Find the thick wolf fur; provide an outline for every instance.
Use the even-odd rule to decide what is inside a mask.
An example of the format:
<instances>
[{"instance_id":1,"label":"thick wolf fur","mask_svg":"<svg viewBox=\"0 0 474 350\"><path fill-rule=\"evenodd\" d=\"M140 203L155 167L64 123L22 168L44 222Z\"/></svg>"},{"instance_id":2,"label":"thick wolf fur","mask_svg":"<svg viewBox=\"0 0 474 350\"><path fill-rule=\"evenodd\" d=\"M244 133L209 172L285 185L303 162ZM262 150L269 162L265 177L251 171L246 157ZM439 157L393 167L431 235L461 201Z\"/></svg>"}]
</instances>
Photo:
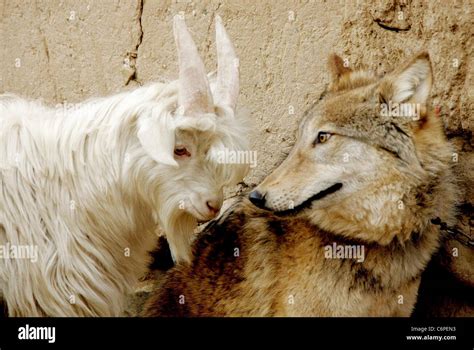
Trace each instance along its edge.
<instances>
[{"instance_id":1,"label":"thick wolf fur","mask_svg":"<svg viewBox=\"0 0 474 350\"><path fill-rule=\"evenodd\" d=\"M449 224L454 224L457 189L452 171L453 151L445 136L441 119L431 113L428 100L432 79L431 64L428 54L422 52L381 79L365 71L351 71L337 55L330 56L330 68L333 78L329 94L311 108L300 125L297 142L286 160L253 191L249 198L255 203L255 192L259 195L258 208L243 198L203 232L193 246L194 259L190 265L179 265L169 272L163 285L147 302L145 316L410 316L414 306L422 273L439 245L440 231L430 220L438 217ZM382 103L415 103L420 110L417 118L381 115ZM341 259L328 257L326 248L333 245L364 247L363 261L347 257ZM330 135L321 138L320 131Z\"/></svg>"}]
</instances>

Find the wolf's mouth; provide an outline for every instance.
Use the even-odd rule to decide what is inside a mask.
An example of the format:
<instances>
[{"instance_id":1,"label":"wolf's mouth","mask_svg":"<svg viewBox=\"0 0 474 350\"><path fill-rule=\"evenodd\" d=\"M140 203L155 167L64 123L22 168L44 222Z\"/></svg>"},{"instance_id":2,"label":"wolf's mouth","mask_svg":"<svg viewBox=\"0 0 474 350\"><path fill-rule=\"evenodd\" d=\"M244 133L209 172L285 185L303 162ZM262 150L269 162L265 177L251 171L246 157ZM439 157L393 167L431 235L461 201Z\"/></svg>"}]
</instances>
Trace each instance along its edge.
<instances>
[{"instance_id":1,"label":"wolf's mouth","mask_svg":"<svg viewBox=\"0 0 474 350\"><path fill-rule=\"evenodd\" d=\"M316 194L310 197L300 204L292 209L288 209L283 211L275 211L275 214L280 215L284 215L298 212L302 210L303 209L310 207L311 203L316 200L319 200L339 190L343 187L342 183L336 183L328 188L319 192Z\"/></svg>"}]
</instances>

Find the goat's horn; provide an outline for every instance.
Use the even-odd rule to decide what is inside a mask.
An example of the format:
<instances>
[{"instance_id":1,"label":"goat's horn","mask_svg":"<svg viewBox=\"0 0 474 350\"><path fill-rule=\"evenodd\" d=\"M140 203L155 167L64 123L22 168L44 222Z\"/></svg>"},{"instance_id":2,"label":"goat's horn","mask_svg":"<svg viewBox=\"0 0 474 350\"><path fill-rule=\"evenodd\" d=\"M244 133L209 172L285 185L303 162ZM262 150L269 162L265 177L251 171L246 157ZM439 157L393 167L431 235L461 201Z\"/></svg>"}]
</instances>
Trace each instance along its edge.
<instances>
[{"instance_id":1,"label":"goat's horn","mask_svg":"<svg viewBox=\"0 0 474 350\"><path fill-rule=\"evenodd\" d=\"M179 15L175 15L173 27L175 40L177 46L179 66L179 82L178 103L183 113L188 115L213 112L214 104L210 90L205 68L194 42L188 30L183 17Z\"/></svg>"},{"instance_id":2,"label":"goat's horn","mask_svg":"<svg viewBox=\"0 0 474 350\"><path fill-rule=\"evenodd\" d=\"M216 35L216 43L218 64L217 77L217 84L215 94L217 102L228 106L235 110L239 92L239 61L235 53L234 47L222 23L222 20L220 16L216 15L215 19Z\"/></svg>"}]
</instances>

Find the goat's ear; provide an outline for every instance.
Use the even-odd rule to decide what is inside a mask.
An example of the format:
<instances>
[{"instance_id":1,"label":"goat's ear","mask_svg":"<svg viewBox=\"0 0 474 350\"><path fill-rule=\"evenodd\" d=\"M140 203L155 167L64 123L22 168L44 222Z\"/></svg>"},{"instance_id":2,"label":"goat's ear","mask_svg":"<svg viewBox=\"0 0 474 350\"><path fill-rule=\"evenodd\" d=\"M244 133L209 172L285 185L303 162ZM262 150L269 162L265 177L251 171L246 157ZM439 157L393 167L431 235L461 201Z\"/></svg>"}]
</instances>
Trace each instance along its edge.
<instances>
[{"instance_id":1,"label":"goat's ear","mask_svg":"<svg viewBox=\"0 0 474 350\"><path fill-rule=\"evenodd\" d=\"M187 28L183 17L177 14L174 18L174 35L178 53L179 69L179 85L178 98L179 110L186 115L204 114L213 112L214 108L214 104L210 90L205 68L194 42Z\"/></svg>"},{"instance_id":2,"label":"goat's ear","mask_svg":"<svg viewBox=\"0 0 474 350\"><path fill-rule=\"evenodd\" d=\"M137 136L142 146L151 158L152 157L156 162L176 167L178 167L178 163L174 160L175 134L175 128L171 116L163 116L157 119L149 118L139 120Z\"/></svg>"},{"instance_id":3,"label":"goat's ear","mask_svg":"<svg viewBox=\"0 0 474 350\"><path fill-rule=\"evenodd\" d=\"M224 27L220 16L216 15L215 20L217 56L218 64L216 87L215 91L216 103L227 106L234 110L236 108L239 92L239 61L236 55L234 47Z\"/></svg>"},{"instance_id":4,"label":"goat's ear","mask_svg":"<svg viewBox=\"0 0 474 350\"><path fill-rule=\"evenodd\" d=\"M432 81L432 71L430 58L428 53L424 52L414 57L414 58L384 78L380 84L380 100L388 102L401 103L407 102L416 103L424 105L427 101L431 91Z\"/></svg>"},{"instance_id":5,"label":"goat's ear","mask_svg":"<svg viewBox=\"0 0 474 350\"><path fill-rule=\"evenodd\" d=\"M341 57L334 53L329 56L328 63L328 67L331 74L332 83L333 85L337 85L340 81L341 77L352 72L353 71L349 68L347 66Z\"/></svg>"}]
</instances>

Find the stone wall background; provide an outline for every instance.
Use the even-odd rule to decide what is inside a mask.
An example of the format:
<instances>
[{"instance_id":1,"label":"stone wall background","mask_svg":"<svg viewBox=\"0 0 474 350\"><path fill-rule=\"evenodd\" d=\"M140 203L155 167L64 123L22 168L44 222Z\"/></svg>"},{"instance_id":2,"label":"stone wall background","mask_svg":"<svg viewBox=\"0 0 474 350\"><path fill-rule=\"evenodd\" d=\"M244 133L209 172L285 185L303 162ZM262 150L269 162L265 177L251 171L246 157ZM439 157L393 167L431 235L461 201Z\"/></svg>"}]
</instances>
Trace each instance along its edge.
<instances>
[{"instance_id":1,"label":"stone wall background","mask_svg":"<svg viewBox=\"0 0 474 350\"><path fill-rule=\"evenodd\" d=\"M0 92L13 92L31 98L40 98L51 104L78 102L89 97L105 95L164 78L174 80L177 76L177 62L172 30L172 17L182 10L195 41L209 71L215 69L214 16L220 14L235 45L241 62L241 86L240 105L249 110L254 122L253 149L258 151L258 164L244 181L249 187L257 184L286 156L294 141L294 131L305 109L323 93L328 83L326 60L329 53L336 52L349 61L350 66L363 65L380 73L384 73L405 58L421 50L429 50L433 61L434 71L433 102L439 109L449 136L459 149L459 172L464 192L464 209L471 212L474 199L472 133L474 127L473 106L472 38L473 32L472 0L443 1L377 0L290 1L284 0L201 0L127 0L84 1L72 0L0 0Z\"/></svg>"}]
</instances>

